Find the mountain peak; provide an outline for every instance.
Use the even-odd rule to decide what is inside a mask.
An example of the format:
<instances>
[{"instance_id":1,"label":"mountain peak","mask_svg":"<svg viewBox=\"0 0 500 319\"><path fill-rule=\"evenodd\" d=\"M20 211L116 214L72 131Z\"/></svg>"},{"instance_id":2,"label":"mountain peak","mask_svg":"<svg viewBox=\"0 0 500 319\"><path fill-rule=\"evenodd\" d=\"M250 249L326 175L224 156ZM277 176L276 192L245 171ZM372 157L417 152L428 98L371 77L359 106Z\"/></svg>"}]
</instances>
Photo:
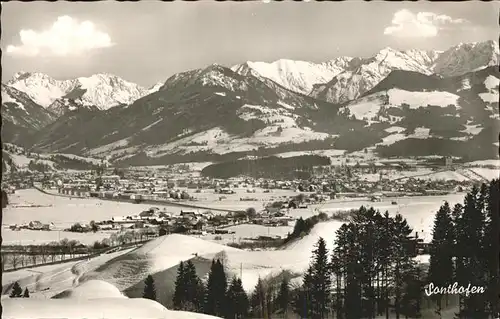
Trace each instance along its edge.
<instances>
[{"instance_id":1,"label":"mountain peak","mask_svg":"<svg viewBox=\"0 0 500 319\"><path fill-rule=\"evenodd\" d=\"M7 84L26 94L36 103L46 108L54 108L53 103L61 99L71 99L78 105L94 105L100 109L107 109L114 106L125 104L129 104L148 93L148 91L136 84L126 81L115 75L107 73L99 73L84 77L68 80L56 80L45 74L34 72L24 72L17 72L12 79ZM63 105L68 102L61 101L55 105Z\"/></svg>"}]
</instances>

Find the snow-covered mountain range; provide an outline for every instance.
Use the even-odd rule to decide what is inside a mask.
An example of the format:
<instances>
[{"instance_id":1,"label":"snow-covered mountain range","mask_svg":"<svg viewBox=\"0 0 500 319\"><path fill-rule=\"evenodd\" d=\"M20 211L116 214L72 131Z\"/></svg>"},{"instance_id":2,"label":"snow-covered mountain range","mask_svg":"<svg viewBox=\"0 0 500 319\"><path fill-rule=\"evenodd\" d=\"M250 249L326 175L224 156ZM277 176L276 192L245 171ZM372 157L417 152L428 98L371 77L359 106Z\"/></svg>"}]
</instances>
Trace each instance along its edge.
<instances>
[{"instance_id":1,"label":"snow-covered mountain range","mask_svg":"<svg viewBox=\"0 0 500 319\"><path fill-rule=\"evenodd\" d=\"M102 73L70 80L56 80L42 73L19 72L7 83L7 85L25 93L36 103L50 110L54 113L60 115L67 111L71 111L80 107L84 107L92 109L105 110L120 105L127 105L144 96L153 92L159 88L158 84L149 90L138 85L124 80L114 75Z\"/></svg>"},{"instance_id":2,"label":"snow-covered mountain range","mask_svg":"<svg viewBox=\"0 0 500 319\"><path fill-rule=\"evenodd\" d=\"M425 155L444 155L465 156L472 148L476 157L495 157L494 142L500 130L498 112L498 42L489 41L479 43L461 44L445 51L397 50L386 48L369 58L342 57L323 63L281 60L272 63L248 62L228 68L217 64L176 74L147 90L108 74L101 74L69 81L57 81L45 75L36 73L19 73L4 87L20 92L24 90L25 103L37 104L50 118L42 128L33 128L24 140L26 146L41 152L63 152L89 156L106 157L133 165L186 161L217 161L251 156L262 156L294 151L333 150L345 152L372 152L380 156Z\"/></svg>"},{"instance_id":3,"label":"snow-covered mountain range","mask_svg":"<svg viewBox=\"0 0 500 319\"><path fill-rule=\"evenodd\" d=\"M273 63L255 62L249 62L231 67L237 72L244 75L250 73L268 78L291 90L334 103L341 103L355 99L371 89L392 71L397 70L413 71L425 74L437 74L443 76L458 76L486 66L498 65L499 49L497 41L487 41L475 43L460 44L445 51L430 51L411 49L413 50L400 51L389 48L384 48L372 57L362 58L342 57L328 62L317 64L308 62L287 60L279 60Z\"/></svg>"}]
</instances>

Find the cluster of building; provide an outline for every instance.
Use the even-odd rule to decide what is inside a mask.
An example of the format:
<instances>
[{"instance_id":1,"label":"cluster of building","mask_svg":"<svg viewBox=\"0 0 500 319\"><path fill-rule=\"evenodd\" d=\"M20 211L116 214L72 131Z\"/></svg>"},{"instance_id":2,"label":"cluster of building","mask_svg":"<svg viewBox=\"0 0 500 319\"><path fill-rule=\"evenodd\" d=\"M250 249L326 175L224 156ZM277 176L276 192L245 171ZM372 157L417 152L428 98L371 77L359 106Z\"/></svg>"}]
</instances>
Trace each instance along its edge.
<instances>
[{"instance_id":1,"label":"cluster of building","mask_svg":"<svg viewBox=\"0 0 500 319\"><path fill-rule=\"evenodd\" d=\"M20 225L15 224L9 226L9 229L16 231L19 231L23 229L30 230L32 230L51 231L55 229L55 225L52 223L43 223L39 221L30 221L29 223L25 223Z\"/></svg>"}]
</instances>

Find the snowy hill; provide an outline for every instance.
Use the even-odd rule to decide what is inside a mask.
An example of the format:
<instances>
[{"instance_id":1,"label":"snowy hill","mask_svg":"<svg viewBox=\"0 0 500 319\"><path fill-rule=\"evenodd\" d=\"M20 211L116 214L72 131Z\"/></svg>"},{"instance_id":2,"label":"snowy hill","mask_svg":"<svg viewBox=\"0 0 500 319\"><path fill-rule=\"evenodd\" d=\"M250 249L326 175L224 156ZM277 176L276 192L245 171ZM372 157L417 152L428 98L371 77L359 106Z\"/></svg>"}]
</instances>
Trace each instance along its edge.
<instances>
[{"instance_id":1,"label":"snowy hill","mask_svg":"<svg viewBox=\"0 0 500 319\"><path fill-rule=\"evenodd\" d=\"M55 120L55 115L45 109L30 99L28 95L12 87L1 84L2 104L2 140L6 142L10 142L14 143L18 142L23 143L29 134L37 131Z\"/></svg>"},{"instance_id":2,"label":"snowy hill","mask_svg":"<svg viewBox=\"0 0 500 319\"><path fill-rule=\"evenodd\" d=\"M57 318L78 319L82 318L95 319L107 318L112 319L135 318L140 319L149 319L153 318L162 319L216 319L217 317L190 312L168 310L157 302L148 299L138 298L131 299L117 298L107 298L81 299L76 302L74 300L56 299L6 298L2 300L3 310L2 317L10 319L27 318L31 318L48 319Z\"/></svg>"},{"instance_id":3,"label":"snowy hill","mask_svg":"<svg viewBox=\"0 0 500 319\"><path fill-rule=\"evenodd\" d=\"M337 59L320 64L302 61L297 61L282 59L271 63L259 62L247 62L243 64L233 66L231 69L236 72L243 75L248 75L261 76L269 79L292 91L304 94L309 94L315 84L325 83L329 81L335 76L344 70L344 69L353 58L347 57L342 57Z\"/></svg>"},{"instance_id":4,"label":"snowy hill","mask_svg":"<svg viewBox=\"0 0 500 319\"><path fill-rule=\"evenodd\" d=\"M8 143L2 143L2 165L6 172L24 170L31 170L35 171L40 170L52 170L52 171L73 169L71 170L87 170L94 169L100 165L109 165L109 162L105 160L87 157L83 157L71 154L54 153L50 154L41 154L29 151L17 145Z\"/></svg>"},{"instance_id":5,"label":"snowy hill","mask_svg":"<svg viewBox=\"0 0 500 319\"><path fill-rule=\"evenodd\" d=\"M85 107L96 108L100 110L105 110L118 105L126 105L131 103L141 97L147 95L150 91L135 84L124 80L114 75L102 73L70 80L56 80L42 73L19 72L6 84L26 93L31 99L40 105L51 110L57 114L61 114L68 110L73 110L79 107Z\"/></svg>"}]
</instances>

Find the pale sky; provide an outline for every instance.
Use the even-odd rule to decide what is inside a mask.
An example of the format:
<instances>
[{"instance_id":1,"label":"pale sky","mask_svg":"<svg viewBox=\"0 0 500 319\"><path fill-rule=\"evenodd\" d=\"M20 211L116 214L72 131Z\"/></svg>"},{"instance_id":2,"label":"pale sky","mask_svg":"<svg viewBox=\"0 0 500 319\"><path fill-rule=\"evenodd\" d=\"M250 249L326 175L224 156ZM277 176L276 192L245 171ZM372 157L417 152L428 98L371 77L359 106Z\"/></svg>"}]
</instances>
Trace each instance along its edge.
<instances>
[{"instance_id":1,"label":"pale sky","mask_svg":"<svg viewBox=\"0 0 500 319\"><path fill-rule=\"evenodd\" d=\"M442 50L462 42L498 40L498 17L500 5L494 2L467 1L463 3L453 2L367 2L354 0L343 2L294 2L290 1L265 3L259 1L247 3L235 2L215 2L205 0L196 3L144 1L127 3L114 1L84 2L14 2L2 3L2 82L7 82L17 71L42 72L57 79L75 78L101 72L115 74L129 81L148 87L179 72L204 67L213 63L229 66L247 61L261 61L270 62L283 58L319 62L327 61L339 56L354 56L367 57L386 47L404 50L409 48Z\"/></svg>"}]
</instances>

